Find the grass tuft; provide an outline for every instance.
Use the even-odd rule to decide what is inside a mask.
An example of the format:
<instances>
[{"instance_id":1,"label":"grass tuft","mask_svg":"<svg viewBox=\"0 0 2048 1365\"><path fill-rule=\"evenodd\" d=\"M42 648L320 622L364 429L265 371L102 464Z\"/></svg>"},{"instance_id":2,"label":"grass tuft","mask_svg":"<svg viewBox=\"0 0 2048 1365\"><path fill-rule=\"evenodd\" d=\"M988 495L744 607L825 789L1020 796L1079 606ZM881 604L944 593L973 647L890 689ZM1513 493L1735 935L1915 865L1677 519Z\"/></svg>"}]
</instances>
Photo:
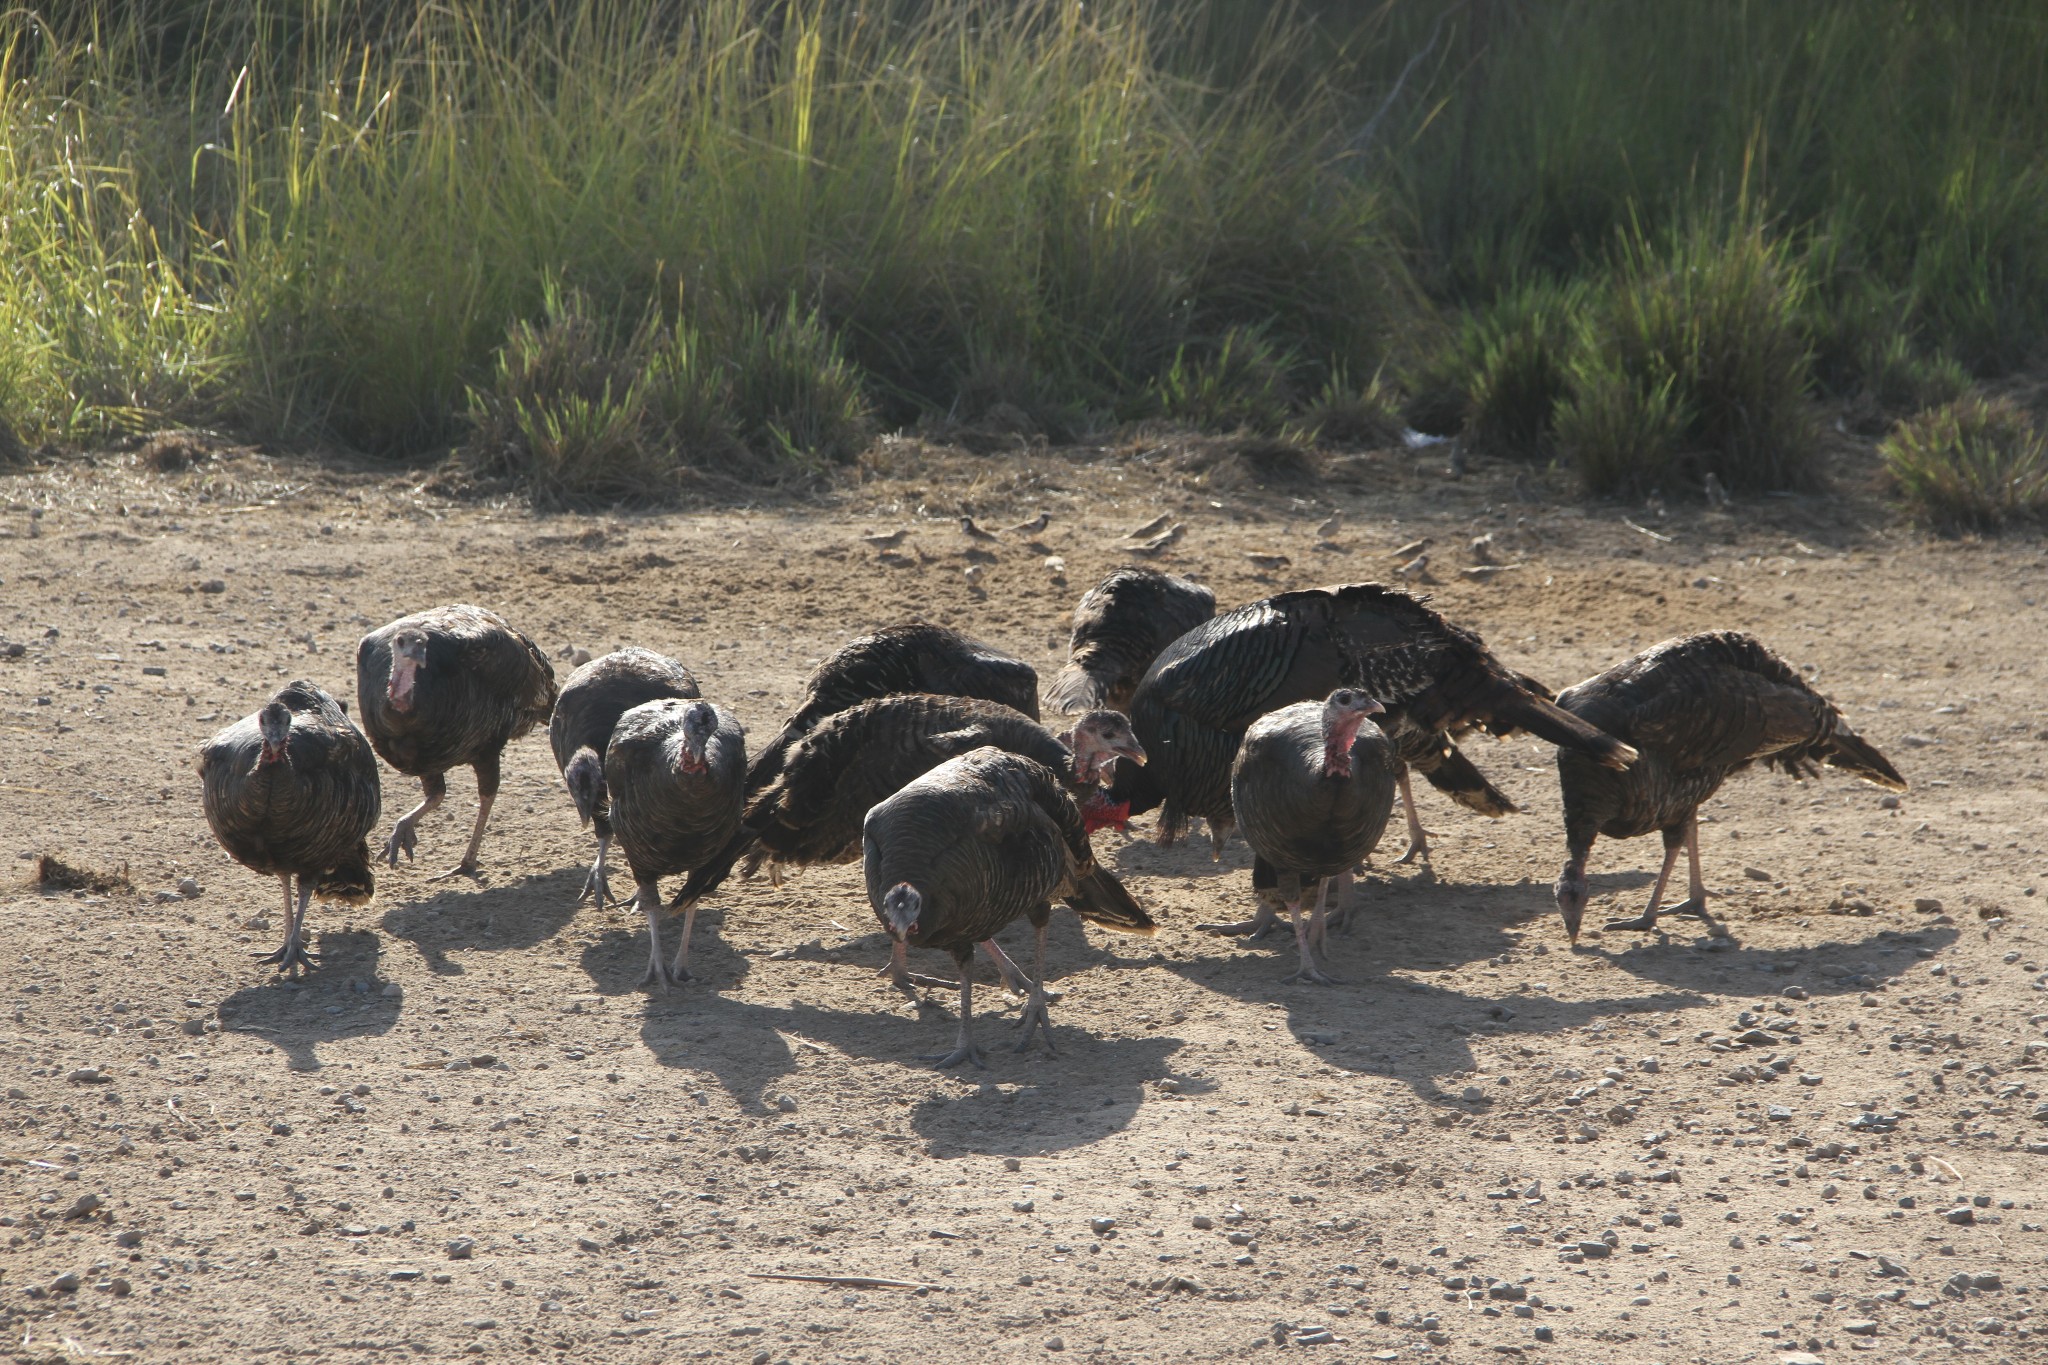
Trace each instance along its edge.
<instances>
[{"instance_id":1,"label":"grass tuft","mask_svg":"<svg viewBox=\"0 0 2048 1365\"><path fill-rule=\"evenodd\" d=\"M1278 432L1295 408L1295 392L1288 373L1297 362L1258 328L1232 327L1212 346L1179 346L1153 386L1157 414L1175 422L1210 430L1243 430L1266 435Z\"/></svg>"},{"instance_id":2,"label":"grass tuft","mask_svg":"<svg viewBox=\"0 0 2048 1365\"><path fill-rule=\"evenodd\" d=\"M1994 529L2016 524L2038 524L2048 519L2048 439L2025 410L2008 400L1971 395L1905 420L1881 445L1880 452L1905 504L1913 513L1943 530Z\"/></svg>"}]
</instances>

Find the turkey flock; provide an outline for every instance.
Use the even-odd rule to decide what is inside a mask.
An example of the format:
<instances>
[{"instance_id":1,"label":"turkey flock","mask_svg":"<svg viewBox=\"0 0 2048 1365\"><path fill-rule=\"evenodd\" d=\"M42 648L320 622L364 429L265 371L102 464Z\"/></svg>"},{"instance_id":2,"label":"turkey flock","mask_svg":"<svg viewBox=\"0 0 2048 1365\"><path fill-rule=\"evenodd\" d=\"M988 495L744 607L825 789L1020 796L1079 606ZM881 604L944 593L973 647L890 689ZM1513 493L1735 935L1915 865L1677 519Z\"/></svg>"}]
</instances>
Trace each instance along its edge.
<instances>
[{"instance_id":1,"label":"turkey flock","mask_svg":"<svg viewBox=\"0 0 2048 1365\"><path fill-rule=\"evenodd\" d=\"M208 825L231 857L284 885L285 940L262 960L288 976L313 968L304 919L312 899L368 902L377 870L414 858L421 821L443 801L451 768L476 772L479 807L462 860L435 879L476 875L506 745L544 723L572 806L596 842L583 896L607 907L621 856L649 935L645 983L667 990L687 980L695 908L739 873L861 861L869 905L892 947L885 973L896 987L958 990L959 1037L939 1065L984 1064L972 1033L972 954L980 947L1008 990L1024 998L1022 1051L1038 1036L1052 1050L1044 950L1053 901L1113 932L1153 935L1155 921L1095 854L1092 836L1156 809L1162 845L1204 821L1218 854L1234 829L1253 851L1250 916L1203 930L1252 937L1289 923L1299 965L1289 981L1327 983L1325 934L1358 914L1358 874L1380 845L1399 794L1407 836L1399 862L1430 859L1411 778L1490 818L1516 811L1459 746L1474 734L1529 733L1556 746L1567 850L1554 899L1574 945L1588 904L1587 861L1595 839L1662 834L1665 858L1645 909L1608 927L1650 931L1664 915L1708 916L1695 812L1732 775L1758 762L1804 778L1824 763L1896 791L1905 780L1799 673L1750 635L1724 630L1666 640L1558 694L1502 664L1481 639L1404 590L1367 583L1280 593L1219 614L1210 590L1172 574L1122 567L1085 594L1074 611L1069 657L1046 695L1072 721L1057 730L1041 718L1038 676L1029 664L950 629L915 622L857 638L822 663L782 729L749 754L746 732L679 661L632 647L584 663L559 687L544 653L497 613L466 604L409 614L364 636L357 652L355 711L311 681L295 681L205 745L198 764ZM382 808L379 760L420 781L421 797L371 856ZM1029 975L998 946L994 935L1021 917L1037 934ZM908 947L950 952L958 980L912 974ZM682 879L668 908L683 911L672 959L663 950L662 879ZM1681 849L1688 857L1688 896L1666 906L1665 889Z\"/></svg>"}]
</instances>

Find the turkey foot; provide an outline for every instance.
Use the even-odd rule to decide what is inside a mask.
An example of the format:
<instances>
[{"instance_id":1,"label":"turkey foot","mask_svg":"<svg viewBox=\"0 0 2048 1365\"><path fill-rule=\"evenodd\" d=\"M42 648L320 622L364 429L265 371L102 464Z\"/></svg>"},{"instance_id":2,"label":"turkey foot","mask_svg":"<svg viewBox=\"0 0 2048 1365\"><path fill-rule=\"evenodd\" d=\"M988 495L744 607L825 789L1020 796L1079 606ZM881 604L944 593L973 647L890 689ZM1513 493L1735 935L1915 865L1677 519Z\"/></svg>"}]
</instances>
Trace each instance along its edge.
<instances>
[{"instance_id":1,"label":"turkey foot","mask_svg":"<svg viewBox=\"0 0 2048 1365\"><path fill-rule=\"evenodd\" d=\"M1262 938L1279 924L1278 915L1268 906L1262 904L1253 919L1223 924L1199 924L1195 926L1198 930L1219 936L1244 937L1254 940Z\"/></svg>"},{"instance_id":2,"label":"turkey foot","mask_svg":"<svg viewBox=\"0 0 2048 1365\"><path fill-rule=\"evenodd\" d=\"M429 879L432 883L460 876L477 879L480 844L495 797L495 773L490 784L493 789L480 791L478 812L471 837L463 859L458 865Z\"/></svg>"},{"instance_id":3,"label":"turkey foot","mask_svg":"<svg viewBox=\"0 0 2048 1365\"><path fill-rule=\"evenodd\" d=\"M576 901L579 905L594 894L596 907L601 910L609 904L616 904L617 900L610 888L607 861L608 839L600 838L597 856Z\"/></svg>"},{"instance_id":4,"label":"turkey foot","mask_svg":"<svg viewBox=\"0 0 2048 1365\"><path fill-rule=\"evenodd\" d=\"M980 947L987 953L998 973L1004 988L1013 995L1029 997L1040 989L992 939L981 941ZM1042 953L1040 965L1042 974Z\"/></svg>"},{"instance_id":5,"label":"turkey foot","mask_svg":"<svg viewBox=\"0 0 2048 1365\"><path fill-rule=\"evenodd\" d=\"M944 1069L969 1061L978 1069L986 1069L986 1061L983 1053L974 1045L971 1034L971 1012L972 980L965 972L963 964L963 971L959 984L961 999L960 1025L954 1050L945 1054L923 1054L920 1059L934 1062L937 1069Z\"/></svg>"},{"instance_id":6,"label":"turkey foot","mask_svg":"<svg viewBox=\"0 0 2048 1365\"><path fill-rule=\"evenodd\" d=\"M1395 865L1410 865L1420 860L1424 877L1434 879L1434 870L1431 862L1427 831L1423 828L1416 809L1408 771L1404 766L1397 779L1407 825L1409 842L1406 849L1400 857L1394 860Z\"/></svg>"},{"instance_id":7,"label":"turkey foot","mask_svg":"<svg viewBox=\"0 0 2048 1365\"><path fill-rule=\"evenodd\" d=\"M1689 899L1676 905L1665 907L1652 907L1634 919L1608 921L1604 927L1610 929L1647 931L1655 929L1660 918L1668 916L1675 916L1698 919L1710 924L1714 922L1704 904Z\"/></svg>"},{"instance_id":8,"label":"turkey foot","mask_svg":"<svg viewBox=\"0 0 2048 1365\"><path fill-rule=\"evenodd\" d=\"M387 865L395 868L398 864L400 852L404 854L407 862L412 862L417 843L414 824L409 815L397 822L387 842L383 855Z\"/></svg>"},{"instance_id":9,"label":"turkey foot","mask_svg":"<svg viewBox=\"0 0 2048 1365\"><path fill-rule=\"evenodd\" d=\"M465 862L427 879L430 883L443 881L459 877L464 877L474 880L479 880L478 867L474 862Z\"/></svg>"},{"instance_id":10,"label":"turkey foot","mask_svg":"<svg viewBox=\"0 0 2048 1365\"><path fill-rule=\"evenodd\" d=\"M1301 982L1329 985L1340 984L1322 971L1315 960L1312 944L1323 937L1323 921L1319 894L1317 911L1312 920L1304 920L1299 901L1290 902L1288 907L1293 921L1300 965L1296 972L1283 979L1282 984Z\"/></svg>"},{"instance_id":11,"label":"turkey foot","mask_svg":"<svg viewBox=\"0 0 2048 1365\"><path fill-rule=\"evenodd\" d=\"M1050 1030L1048 998L1043 989L1034 989L1017 1023L1022 1030L1014 1051L1022 1053L1029 1050L1034 1034L1042 1035L1047 1053L1054 1055L1059 1055Z\"/></svg>"},{"instance_id":12,"label":"turkey foot","mask_svg":"<svg viewBox=\"0 0 2048 1365\"><path fill-rule=\"evenodd\" d=\"M695 909L694 904L686 911L682 942L673 964L664 962L659 925L657 917L661 904L658 886L651 882L642 882L634 898L646 915L650 939L650 957L647 971L636 985L641 986L658 983L664 992L691 979L687 964L690 931L693 924Z\"/></svg>"},{"instance_id":13,"label":"turkey foot","mask_svg":"<svg viewBox=\"0 0 2048 1365\"><path fill-rule=\"evenodd\" d=\"M877 974L889 977L894 988L913 995L918 987L953 991L959 988L958 982L912 972L907 967L906 945L903 940L895 939L892 943L892 955L890 963L884 966Z\"/></svg>"},{"instance_id":14,"label":"turkey foot","mask_svg":"<svg viewBox=\"0 0 2048 1365\"><path fill-rule=\"evenodd\" d=\"M259 963L275 964L279 976L295 977L314 970L318 964L318 956L307 951L294 933L280 948L270 953L253 955Z\"/></svg>"}]
</instances>

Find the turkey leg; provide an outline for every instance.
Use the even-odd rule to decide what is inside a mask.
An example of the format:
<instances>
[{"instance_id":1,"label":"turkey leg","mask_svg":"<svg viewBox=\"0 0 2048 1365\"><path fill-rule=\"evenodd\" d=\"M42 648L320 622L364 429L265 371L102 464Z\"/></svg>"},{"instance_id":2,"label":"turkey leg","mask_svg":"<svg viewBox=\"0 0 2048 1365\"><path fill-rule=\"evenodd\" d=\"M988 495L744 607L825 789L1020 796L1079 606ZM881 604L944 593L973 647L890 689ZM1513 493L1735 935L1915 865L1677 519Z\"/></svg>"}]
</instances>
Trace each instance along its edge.
<instances>
[{"instance_id":1,"label":"turkey leg","mask_svg":"<svg viewBox=\"0 0 2048 1365\"><path fill-rule=\"evenodd\" d=\"M673 967L664 962L658 916L662 905L658 885L654 880L639 880L635 900L646 916L650 938L650 956L648 970L638 984L659 983L665 992L672 986L690 979L686 966L690 931L694 919L695 905L686 910L682 944Z\"/></svg>"},{"instance_id":2,"label":"turkey leg","mask_svg":"<svg viewBox=\"0 0 2048 1365\"><path fill-rule=\"evenodd\" d=\"M1228 923L1199 924L1195 926L1198 930L1220 936L1247 937L1254 940L1260 939L1278 924L1279 918L1276 908L1280 898L1272 889L1277 883L1276 877L1270 878L1266 875L1270 870L1263 860L1255 858L1253 876L1257 909L1252 919Z\"/></svg>"},{"instance_id":3,"label":"turkey leg","mask_svg":"<svg viewBox=\"0 0 2048 1365\"><path fill-rule=\"evenodd\" d=\"M609 903L616 903L616 898L609 888L607 858L610 835L607 831L598 834L597 856L578 898L578 904L594 893L596 906L601 910Z\"/></svg>"},{"instance_id":4,"label":"turkey leg","mask_svg":"<svg viewBox=\"0 0 2048 1365\"><path fill-rule=\"evenodd\" d=\"M1414 800L1408 766L1402 764L1396 777L1406 819L1409 839L1408 847L1400 857L1394 860L1396 865L1405 865L1420 860L1427 874L1434 876L1426 830L1422 826Z\"/></svg>"},{"instance_id":5,"label":"turkey leg","mask_svg":"<svg viewBox=\"0 0 2048 1365\"><path fill-rule=\"evenodd\" d=\"M1328 929L1347 935L1352 927L1352 918L1356 905L1356 875L1354 871L1348 870L1338 875L1336 904L1328 919Z\"/></svg>"},{"instance_id":6,"label":"turkey leg","mask_svg":"<svg viewBox=\"0 0 2048 1365\"><path fill-rule=\"evenodd\" d=\"M1294 928L1300 962L1298 971L1283 979L1282 985L1300 981L1331 985L1338 983L1321 971L1315 960L1313 945L1324 937L1323 903L1328 891L1329 879L1325 878L1319 888L1311 919L1304 921L1299 897L1289 902L1288 907Z\"/></svg>"},{"instance_id":7,"label":"turkey leg","mask_svg":"<svg viewBox=\"0 0 2048 1365\"><path fill-rule=\"evenodd\" d=\"M944 1055L926 1054L922 1059L932 1061L941 1069L969 1061L977 1068L986 1069L986 1063L980 1050L974 1046L971 1034L971 1011L972 981L967 969L971 958L971 947L965 956L955 952L960 968L959 986L961 1001L959 1030L954 1050Z\"/></svg>"},{"instance_id":8,"label":"turkey leg","mask_svg":"<svg viewBox=\"0 0 2048 1365\"><path fill-rule=\"evenodd\" d=\"M313 969L317 964L317 958L303 947L303 919L312 896L312 882L304 874L299 877L299 895L295 906L292 894L292 878L288 875L281 878L284 890L286 926L283 944L275 951L266 955L257 955L257 961L276 964L278 975L297 976Z\"/></svg>"},{"instance_id":9,"label":"turkey leg","mask_svg":"<svg viewBox=\"0 0 2048 1365\"><path fill-rule=\"evenodd\" d=\"M478 781L479 807L471 837L462 861L457 866L428 879L433 882L460 876L475 877L478 869L478 852L485 829L501 780L499 756L494 754L478 760L473 766Z\"/></svg>"},{"instance_id":10,"label":"turkey leg","mask_svg":"<svg viewBox=\"0 0 2048 1365\"><path fill-rule=\"evenodd\" d=\"M1043 907L1043 914L1035 928L1034 981L1029 992L1029 999L1019 1021L1022 1031L1015 1050L1020 1052L1027 1051L1035 1032L1042 1035L1048 1054L1058 1055L1050 1030L1048 999L1044 984L1046 945L1049 926L1049 907Z\"/></svg>"},{"instance_id":11,"label":"turkey leg","mask_svg":"<svg viewBox=\"0 0 2048 1365\"><path fill-rule=\"evenodd\" d=\"M1661 914L1710 920L1705 907L1706 894L1700 871L1697 847L1697 820L1694 811L1683 824L1663 830L1665 856L1648 905L1641 916L1632 920L1609 921L1606 928L1648 931L1655 928ZM1660 901L1682 846L1690 852L1690 883L1688 899L1675 906L1660 910Z\"/></svg>"},{"instance_id":12,"label":"turkey leg","mask_svg":"<svg viewBox=\"0 0 2048 1365\"><path fill-rule=\"evenodd\" d=\"M417 842L416 826L423 817L439 807L447 791L445 775L437 773L421 776L422 801L398 820L387 843L384 856L388 866L398 866L399 853L403 852L408 862L412 861Z\"/></svg>"}]
</instances>

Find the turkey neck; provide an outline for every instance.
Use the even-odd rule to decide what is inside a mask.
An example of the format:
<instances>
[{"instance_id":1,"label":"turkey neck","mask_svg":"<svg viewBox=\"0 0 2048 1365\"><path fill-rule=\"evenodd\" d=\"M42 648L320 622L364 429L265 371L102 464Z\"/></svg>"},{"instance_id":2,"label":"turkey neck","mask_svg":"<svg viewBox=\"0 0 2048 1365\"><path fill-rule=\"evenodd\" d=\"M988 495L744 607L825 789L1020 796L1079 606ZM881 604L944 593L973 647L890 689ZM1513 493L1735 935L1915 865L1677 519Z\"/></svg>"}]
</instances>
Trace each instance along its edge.
<instances>
[{"instance_id":1,"label":"turkey neck","mask_svg":"<svg viewBox=\"0 0 2048 1365\"><path fill-rule=\"evenodd\" d=\"M1324 739L1323 776L1327 778L1348 778L1352 772L1351 750L1366 716L1362 714L1351 714L1325 720L1323 731Z\"/></svg>"}]
</instances>

